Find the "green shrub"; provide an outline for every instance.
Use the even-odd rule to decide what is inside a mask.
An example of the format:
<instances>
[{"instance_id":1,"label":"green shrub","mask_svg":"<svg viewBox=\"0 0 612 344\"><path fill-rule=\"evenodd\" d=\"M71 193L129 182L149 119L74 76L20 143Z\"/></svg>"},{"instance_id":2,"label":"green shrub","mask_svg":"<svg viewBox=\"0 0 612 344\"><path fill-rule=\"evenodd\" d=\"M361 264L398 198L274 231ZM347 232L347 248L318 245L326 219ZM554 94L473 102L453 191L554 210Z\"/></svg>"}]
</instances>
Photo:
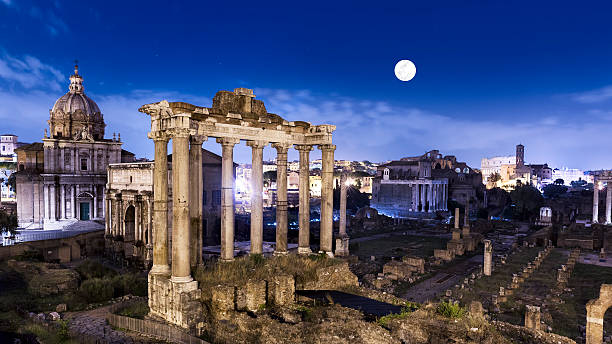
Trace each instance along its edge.
<instances>
[{"instance_id":1,"label":"green shrub","mask_svg":"<svg viewBox=\"0 0 612 344\"><path fill-rule=\"evenodd\" d=\"M457 304L450 302L443 302L439 303L436 311L441 315L451 318L458 318L462 317L465 313L465 309L461 307Z\"/></svg>"},{"instance_id":2,"label":"green shrub","mask_svg":"<svg viewBox=\"0 0 612 344\"><path fill-rule=\"evenodd\" d=\"M113 297L113 287L108 279L93 278L84 281L81 285L79 289L79 293L87 302L92 303L97 302L101 302L109 300Z\"/></svg>"},{"instance_id":3,"label":"green shrub","mask_svg":"<svg viewBox=\"0 0 612 344\"><path fill-rule=\"evenodd\" d=\"M147 296L148 290L148 286L147 281L143 278L139 278L133 275L129 274L123 275L118 275L112 278L111 283L114 291L113 293L115 297L119 297L125 295L130 294L138 296Z\"/></svg>"},{"instance_id":4,"label":"green shrub","mask_svg":"<svg viewBox=\"0 0 612 344\"><path fill-rule=\"evenodd\" d=\"M37 250L26 250L21 254L15 257L15 260L20 261L31 261L36 262L34 261L42 262L44 259L43 255Z\"/></svg>"},{"instance_id":5,"label":"green shrub","mask_svg":"<svg viewBox=\"0 0 612 344\"><path fill-rule=\"evenodd\" d=\"M405 318L410 314L420 308L420 304L408 301L407 301L401 310L400 314L391 314L377 318L376 323L381 326L387 327L389 322L394 319L401 319Z\"/></svg>"},{"instance_id":6,"label":"green shrub","mask_svg":"<svg viewBox=\"0 0 612 344\"><path fill-rule=\"evenodd\" d=\"M117 314L120 315L129 317L133 318L142 319L149 313L149 308L147 302L136 302L120 310Z\"/></svg>"},{"instance_id":7,"label":"green shrub","mask_svg":"<svg viewBox=\"0 0 612 344\"><path fill-rule=\"evenodd\" d=\"M99 278L112 277L118 274L116 271L103 265L96 261L90 260L86 260L76 268L77 271L80 275L83 280L94 278Z\"/></svg>"}]
</instances>

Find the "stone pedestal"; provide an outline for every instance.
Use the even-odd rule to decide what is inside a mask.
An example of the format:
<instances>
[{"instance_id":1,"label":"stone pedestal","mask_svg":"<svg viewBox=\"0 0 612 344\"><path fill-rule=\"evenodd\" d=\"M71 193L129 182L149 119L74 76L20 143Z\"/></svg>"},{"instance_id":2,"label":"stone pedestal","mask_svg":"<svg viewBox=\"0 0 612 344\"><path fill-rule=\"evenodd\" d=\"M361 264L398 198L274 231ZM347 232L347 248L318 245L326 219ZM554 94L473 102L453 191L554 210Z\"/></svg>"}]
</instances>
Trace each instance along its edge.
<instances>
[{"instance_id":1,"label":"stone pedestal","mask_svg":"<svg viewBox=\"0 0 612 344\"><path fill-rule=\"evenodd\" d=\"M483 264L484 268L483 269L484 275L489 276L491 275L492 261L492 247L491 240L484 240L484 260Z\"/></svg>"},{"instance_id":2,"label":"stone pedestal","mask_svg":"<svg viewBox=\"0 0 612 344\"><path fill-rule=\"evenodd\" d=\"M528 305L526 305L525 318L525 327L531 329L536 330L540 330L540 307Z\"/></svg>"},{"instance_id":3,"label":"stone pedestal","mask_svg":"<svg viewBox=\"0 0 612 344\"><path fill-rule=\"evenodd\" d=\"M345 236L341 238L336 238L336 246L335 255L341 257L345 257L350 255L349 250L349 236Z\"/></svg>"},{"instance_id":4,"label":"stone pedestal","mask_svg":"<svg viewBox=\"0 0 612 344\"><path fill-rule=\"evenodd\" d=\"M191 329L199 327L203 310L200 300L201 296L201 290L197 288L197 281L193 281L184 283L178 283L172 282L168 276L150 273L148 277L149 299L150 316L163 319L168 322L186 329Z\"/></svg>"}]
</instances>

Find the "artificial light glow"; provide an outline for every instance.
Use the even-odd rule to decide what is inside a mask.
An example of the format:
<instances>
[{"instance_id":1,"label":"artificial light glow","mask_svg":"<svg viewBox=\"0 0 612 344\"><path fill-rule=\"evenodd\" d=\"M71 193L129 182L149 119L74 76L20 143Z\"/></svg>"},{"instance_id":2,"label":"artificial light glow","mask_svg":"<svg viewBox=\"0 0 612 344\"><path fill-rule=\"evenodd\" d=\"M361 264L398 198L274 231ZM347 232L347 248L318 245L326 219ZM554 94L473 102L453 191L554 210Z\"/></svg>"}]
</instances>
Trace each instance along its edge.
<instances>
[{"instance_id":1,"label":"artificial light glow","mask_svg":"<svg viewBox=\"0 0 612 344\"><path fill-rule=\"evenodd\" d=\"M352 178L348 178L345 182L345 186L349 186L354 185L354 180Z\"/></svg>"}]
</instances>

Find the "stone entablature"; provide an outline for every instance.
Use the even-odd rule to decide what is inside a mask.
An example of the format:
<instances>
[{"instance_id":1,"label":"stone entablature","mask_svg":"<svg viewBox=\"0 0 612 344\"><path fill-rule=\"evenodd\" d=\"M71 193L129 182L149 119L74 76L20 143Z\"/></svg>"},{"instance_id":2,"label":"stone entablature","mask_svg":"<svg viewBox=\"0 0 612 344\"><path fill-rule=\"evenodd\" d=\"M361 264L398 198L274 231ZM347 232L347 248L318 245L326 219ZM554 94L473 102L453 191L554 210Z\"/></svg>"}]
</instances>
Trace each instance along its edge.
<instances>
[{"instance_id":1,"label":"stone entablature","mask_svg":"<svg viewBox=\"0 0 612 344\"><path fill-rule=\"evenodd\" d=\"M151 130L148 136L155 142L154 189L154 206L153 265L150 274L165 276L171 284L193 284L190 267L201 264L201 258L197 233L201 233L202 197L201 163L202 159L201 144L212 136L222 147L221 240L221 262L234 260L234 180L233 147L244 139L252 149L251 208L251 255L263 252L263 205L262 201L263 159L263 148L270 143L277 151L277 165L287 166L287 150L294 146L300 153L299 193L300 203L299 221L300 225L298 253L310 253L309 230L310 217L309 208L309 153L316 144L322 152L322 188L319 250L332 257L333 223L333 189L334 147L332 140L333 125L312 125L306 122L290 122L266 111L264 103L256 99L251 89L237 88L234 92L220 91L214 96L212 108L201 107L186 103L163 101L142 106L139 111L151 116ZM287 254L287 178L280 173L277 179L277 203L276 254ZM172 140L172 227L172 266L170 267L168 256L168 173L167 152L169 140ZM152 309L166 308L165 319L180 326L186 326L175 314L186 311L176 305L154 298ZM166 288L161 284L149 283L149 294L155 293L154 288Z\"/></svg>"}]
</instances>

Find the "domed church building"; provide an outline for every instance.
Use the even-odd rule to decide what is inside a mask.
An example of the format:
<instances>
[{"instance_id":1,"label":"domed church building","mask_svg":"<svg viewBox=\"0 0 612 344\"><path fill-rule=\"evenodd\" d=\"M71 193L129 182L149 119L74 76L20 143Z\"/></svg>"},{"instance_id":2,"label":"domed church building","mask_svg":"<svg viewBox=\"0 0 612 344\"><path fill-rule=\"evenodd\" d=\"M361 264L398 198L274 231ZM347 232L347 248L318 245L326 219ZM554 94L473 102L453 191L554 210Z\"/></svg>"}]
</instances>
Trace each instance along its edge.
<instances>
[{"instance_id":1,"label":"domed church building","mask_svg":"<svg viewBox=\"0 0 612 344\"><path fill-rule=\"evenodd\" d=\"M95 102L84 93L83 80L75 64L74 74L70 76L69 91L57 100L50 111L50 116L48 121L49 131L45 130L43 141L17 148L18 171L16 176L17 188L17 208L19 227L31 229L39 228L50 229L61 229L78 221L90 221L99 220L102 224L106 212L104 199L107 176L107 168L109 164L134 161L134 154L121 149L120 136L109 139L105 138L105 125L103 115Z\"/></svg>"}]
</instances>

